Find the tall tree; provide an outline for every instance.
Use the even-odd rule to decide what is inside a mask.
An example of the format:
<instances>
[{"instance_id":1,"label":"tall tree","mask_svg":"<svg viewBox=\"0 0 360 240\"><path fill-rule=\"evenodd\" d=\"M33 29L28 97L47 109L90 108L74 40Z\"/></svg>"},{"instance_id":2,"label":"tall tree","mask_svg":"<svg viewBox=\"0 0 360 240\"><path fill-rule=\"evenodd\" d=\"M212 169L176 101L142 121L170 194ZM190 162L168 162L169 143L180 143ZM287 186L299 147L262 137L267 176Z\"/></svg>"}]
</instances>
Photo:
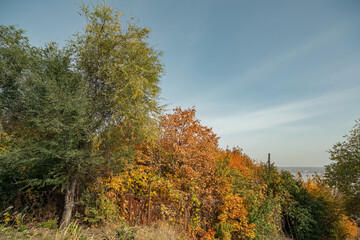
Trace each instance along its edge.
<instances>
[{"instance_id":1,"label":"tall tree","mask_svg":"<svg viewBox=\"0 0 360 240\"><path fill-rule=\"evenodd\" d=\"M23 108L20 102L21 95L20 88L21 84L24 80L24 75L33 63L30 56L31 48L27 38L23 35L24 31L17 29L13 26L8 26L0 25L0 121L0 142L2 151L8 150L11 137L18 124L18 117L17 113ZM7 200L10 196L14 194L12 190L14 186L13 179L17 179L19 177L16 171L11 170L16 168L15 164L6 165L4 161L0 161L0 192L2 192L0 197L2 201Z\"/></svg>"},{"instance_id":2,"label":"tall tree","mask_svg":"<svg viewBox=\"0 0 360 240\"><path fill-rule=\"evenodd\" d=\"M123 24L120 20L123 14L104 4L90 7L81 5L81 14L86 18L87 22L83 32L75 35L76 38L72 42L76 65L83 75L86 82L87 93L90 98L92 108L89 113L92 123L92 130L97 133L99 141L99 147L103 152L103 156L106 156L108 169L112 169L116 166L121 166L118 164L119 159L128 159L134 156L133 147L141 141L154 137L157 131L155 117L161 110L158 101L160 91L159 80L163 71L163 66L160 60L161 53L153 48L148 42L150 30L146 28L138 27L133 19Z\"/></svg>"},{"instance_id":3,"label":"tall tree","mask_svg":"<svg viewBox=\"0 0 360 240\"><path fill-rule=\"evenodd\" d=\"M161 53L152 48L147 41L150 31L148 28L139 27L129 21L127 24L121 24L120 19L122 15L120 11L116 11L105 4L94 6L92 12L89 7L82 5L82 14L87 19L87 24L84 28L84 32L76 35L76 39L73 44L77 66L82 72L87 83L87 90L92 102L93 107L91 111L91 116L94 122L94 131L105 131L115 126L132 126L132 134L145 135L149 134L148 127L152 125L153 121L152 114L157 113L160 109L157 101L160 93L159 80L164 68L159 59Z\"/></svg>"},{"instance_id":4,"label":"tall tree","mask_svg":"<svg viewBox=\"0 0 360 240\"><path fill-rule=\"evenodd\" d=\"M80 71L86 83L86 89L91 108L88 115L92 124L91 128L92 132L96 133L97 145L105 160L103 167L111 172L122 166L123 161L135 157L134 147L142 141L152 139L157 131L156 116L161 110L158 101L160 91L159 80L163 71L163 66L160 60L161 53L148 44L150 29L140 27L133 23L133 19L123 24L120 20L122 13L113 9L105 3L89 7L85 5L81 6L81 14L85 17L87 22L83 32L75 35L75 40L72 41L72 48L77 69Z\"/></svg>"},{"instance_id":5,"label":"tall tree","mask_svg":"<svg viewBox=\"0 0 360 240\"><path fill-rule=\"evenodd\" d=\"M346 141L336 143L330 151L330 159L334 162L326 167L326 176L329 181L330 185L335 186L343 195L345 199L346 208L349 214L355 217L355 219L359 219L360 215L360 143L360 119L358 119L355 125L348 135L345 135Z\"/></svg>"},{"instance_id":6,"label":"tall tree","mask_svg":"<svg viewBox=\"0 0 360 240\"><path fill-rule=\"evenodd\" d=\"M24 76L33 63L30 54L32 52L32 48L28 42L28 38L24 36L24 31L15 28L15 26L8 26L0 25L0 86L1 92L0 96L1 118L1 132L4 130L10 134L16 124L16 112L22 107L19 100L21 96L19 88L21 84L24 80Z\"/></svg>"},{"instance_id":7,"label":"tall tree","mask_svg":"<svg viewBox=\"0 0 360 240\"><path fill-rule=\"evenodd\" d=\"M222 180L218 178L217 171L217 162L221 154L218 144L218 138L211 128L202 125L199 119L196 118L196 111L194 108L183 110L180 108L176 108L173 113L164 115L161 119L160 127L161 131L160 138L156 142L151 161L151 163L163 176L170 177L177 188L189 196L192 194L194 198L188 197L189 202L194 200L193 211L196 212L198 207L199 209L199 218L203 220L202 223L211 222L215 219L215 207L218 201L218 197ZM195 204L198 201L199 206Z\"/></svg>"},{"instance_id":8,"label":"tall tree","mask_svg":"<svg viewBox=\"0 0 360 240\"><path fill-rule=\"evenodd\" d=\"M68 50L60 50L54 43L43 49L28 47L27 39L22 36L22 31L17 31L12 27L1 31L8 33L1 48L1 89L0 96L2 107L2 125L12 121L5 121L16 116L17 124L13 129L13 140L11 149L1 152L1 162L5 169L10 163L14 166L25 166L22 172L28 183L61 186L65 191L65 204L60 223L65 226L70 223L74 202L75 189L80 181L84 181L87 175L95 176L99 169L107 171L115 168L125 159L131 158L134 146L144 139L152 136L156 127L154 117L160 110L157 100L160 92L159 81L163 68L159 59L160 53L153 49L147 41L149 29L138 27L134 23L120 24L121 14L105 4L89 8L82 5L82 12L87 20L84 32L78 34ZM28 67L28 62L33 64ZM8 66L7 62L13 64Z\"/></svg>"},{"instance_id":9,"label":"tall tree","mask_svg":"<svg viewBox=\"0 0 360 240\"><path fill-rule=\"evenodd\" d=\"M183 110L180 107L175 109L173 114L167 114L162 117L160 126L161 128L161 134L156 146L154 160L154 164L159 166L161 172L170 173L184 179L182 181L193 182L200 186L200 191L205 192L209 192L213 190L208 184L214 181L217 161L220 155L220 151L218 147L218 138L211 128L202 125L195 115L196 111L194 108Z\"/></svg>"},{"instance_id":10,"label":"tall tree","mask_svg":"<svg viewBox=\"0 0 360 240\"><path fill-rule=\"evenodd\" d=\"M32 66L21 72L16 84L18 94L5 95L6 91L2 91L1 97L12 99L12 104L2 108L5 117L3 123L9 116L16 120L16 126L11 129L12 139L9 149L1 153L1 165L8 169L12 168L20 176L17 181L22 180L28 184L35 185L46 185L59 186L66 190L65 209L64 214L71 215L72 208L68 207L74 205L73 198L68 197L74 195L74 188L89 166L93 166L97 161L91 161L92 152L85 146L90 142L93 134L90 130L91 123L88 117L88 102L86 93L85 83L82 79L80 74L75 72L71 68L71 59L67 51L59 50L56 44L50 43L45 49L32 48L32 52L27 52L28 60ZM7 78L4 82L8 83L13 79ZM69 222L61 221L66 224ZM1 56L6 59L5 55Z\"/></svg>"}]
</instances>

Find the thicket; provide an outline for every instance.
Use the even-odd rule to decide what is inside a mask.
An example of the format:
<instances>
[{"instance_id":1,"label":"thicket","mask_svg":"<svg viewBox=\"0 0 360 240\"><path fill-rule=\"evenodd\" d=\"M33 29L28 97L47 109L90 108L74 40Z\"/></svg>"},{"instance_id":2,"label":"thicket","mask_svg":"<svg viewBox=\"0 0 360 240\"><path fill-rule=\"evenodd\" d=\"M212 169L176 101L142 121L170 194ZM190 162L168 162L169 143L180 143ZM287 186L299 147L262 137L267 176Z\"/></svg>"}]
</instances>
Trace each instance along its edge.
<instances>
[{"instance_id":1,"label":"thicket","mask_svg":"<svg viewBox=\"0 0 360 240\"><path fill-rule=\"evenodd\" d=\"M326 178L331 186L336 187L344 200L347 213L355 219L360 219L360 180L359 182L360 176L360 117L355 123L354 127L350 130L349 134L344 136L345 140L341 142L336 143L330 151L330 160L334 161L330 165L326 166Z\"/></svg>"},{"instance_id":2,"label":"thicket","mask_svg":"<svg viewBox=\"0 0 360 240\"><path fill-rule=\"evenodd\" d=\"M0 222L19 226L24 222L44 219L48 215L34 216L35 212L53 205L53 213L57 213L60 225L69 225L71 218L93 227L110 222L125 221L131 225L151 223L161 220L180 227L193 239L279 239L282 235L297 239L352 239L356 236L357 224L345 214L341 196L320 177L305 182L285 171L280 171L273 165L267 165L254 161L239 148L221 149L218 145L218 138L211 128L202 125L195 115L195 109L176 108L172 113L160 114L161 108L157 102L160 89L158 83L163 69L159 59L160 53L152 48L147 41L149 29L137 27L134 23L120 24L120 13L105 5L81 8L88 22L83 32L76 35L74 40L63 50L52 42L43 48L36 48L30 45L22 30L4 26L0 27L0 98L1 102L0 177L1 205Z\"/></svg>"}]
</instances>

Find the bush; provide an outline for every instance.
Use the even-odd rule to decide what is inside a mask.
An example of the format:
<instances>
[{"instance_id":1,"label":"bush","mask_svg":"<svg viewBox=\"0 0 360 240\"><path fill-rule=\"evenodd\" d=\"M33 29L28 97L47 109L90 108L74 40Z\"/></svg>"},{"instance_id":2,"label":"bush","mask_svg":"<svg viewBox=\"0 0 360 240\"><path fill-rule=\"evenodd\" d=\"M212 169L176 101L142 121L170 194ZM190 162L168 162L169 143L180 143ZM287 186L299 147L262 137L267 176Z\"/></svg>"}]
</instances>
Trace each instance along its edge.
<instances>
[{"instance_id":1,"label":"bush","mask_svg":"<svg viewBox=\"0 0 360 240\"><path fill-rule=\"evenodd\" d=\"M39 223L38 226L39 227L41 227L49 229L54 229L58 227L58 218L54 218L56 219L47 220L49 221Z\"/></svg>"}]
</instances>

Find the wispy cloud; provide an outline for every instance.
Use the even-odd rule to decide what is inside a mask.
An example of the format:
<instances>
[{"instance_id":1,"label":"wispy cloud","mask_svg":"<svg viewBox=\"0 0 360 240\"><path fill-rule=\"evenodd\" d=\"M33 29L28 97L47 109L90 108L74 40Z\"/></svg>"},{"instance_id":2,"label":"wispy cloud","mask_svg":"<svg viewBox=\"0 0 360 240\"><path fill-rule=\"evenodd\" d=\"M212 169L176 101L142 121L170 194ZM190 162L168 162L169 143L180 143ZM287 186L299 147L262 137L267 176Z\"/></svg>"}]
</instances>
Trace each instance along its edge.
<instances>
[{"instance_id":1,"label":"wispy cloud","mask_svg":"<svg viewBox=\"0 0 360 240\"><path fill-rule=\"evenodd\" d=\"M342 103L359 98L360 87L353 88L328 94L314 98L305 100L288 103L281 105L248 113L243 115L237 114L220 118L209 119L206 123L214 128L215 131L221 135L234 134L242 132L247 132L270 128L307 119L321 115L334 110L337 106L337 104Z\"/></svg>"},{"instance_id":2,"label":"wispy cloud","mask_svg":"<svg viewBox=\"0 0 360 240\"><path fill-rule=\"evenodd\" d=\"M211 91L215 91L218 95L220 91L221 92L226 92L230 89L235 89L247 83L252 83L263 80L263 78L267 76L273 72L278 70L284 67L284 65L294 61L299 58L307 55L325 43L329 42L329 40L334 41L340 36L346 35L347 31L348 32L354 27L353 24L346 21L344 21L333 27L303 40L302 42L297 45L293 46L288 46L284 52L278 52L274 53L272 57L267 57L266 59L260 60L258 64L244 72L238 74L230 80L223 82L222 81L220 86L215 86ZM208 92L204 92L204 95L212 95Z\"/></svg>"},{"instance_id":3,"label":"wispy cloud","mask_svg":"<svg viewBox=\"0 0 360 240\"><path fill-rule=\"evenodd\" d=\"M335 26L322 32L315 35L308 39L305 39L302 43L297 46L294 46L289 50L283 53L276 55L272 58L267 61L261 63L254 68L243 74L238 77L245 80L256 78L262 76L275 68L283 67L281 65L296 58L306 53L311 51L316 48L329 41L329 39L335 39L340 36L342 36L345 32L349 31L349 22L343 22Z\"/></svg>"}]
</instances>

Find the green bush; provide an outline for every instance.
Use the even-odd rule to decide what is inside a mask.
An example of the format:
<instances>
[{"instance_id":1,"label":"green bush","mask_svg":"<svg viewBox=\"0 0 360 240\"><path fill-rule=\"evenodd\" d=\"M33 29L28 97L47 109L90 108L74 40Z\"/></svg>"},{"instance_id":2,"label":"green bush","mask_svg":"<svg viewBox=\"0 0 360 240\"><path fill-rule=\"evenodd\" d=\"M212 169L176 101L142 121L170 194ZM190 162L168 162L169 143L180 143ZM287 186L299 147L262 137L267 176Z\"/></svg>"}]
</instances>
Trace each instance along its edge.
<instances>
[{"instance_id":1,"label":"green bush","mask_svg":"<svg viewBox=\"0 0 360 240\"><path fill-rule=\"evenodd\" d=\"M38 226L39 227L41 227L49 229L54 229L58 227L58 220L56 217L55 219L47 220L49 221L39 223Z\"/></svg>"},{"instance_id":2,"label":"green bush","mask_svg":"<svg viewBox=\"0 0 360 240\"><path fill-rule=\"evenodd\" d=\"M110 222L118 220L119 215L118 208L115 203L114 199L107 197L103 188L100 187L95 189L89 189L85 190L80 199L80 204L83 208L84 220L88 222L89 224L94 225L104 223L105 221Z\"/></svg>"},{"instance_id":3,"label":"green bush","mask_svg":"<svg viewBox=\"0 0 360 240\"><path fill-rule=\"evenodd\" d=\"M116 231L116 237L121 240L134 240L135 238L136 233L134 229L130 229L126 224L122 223Z\"/></svg>"}]
</instances>

